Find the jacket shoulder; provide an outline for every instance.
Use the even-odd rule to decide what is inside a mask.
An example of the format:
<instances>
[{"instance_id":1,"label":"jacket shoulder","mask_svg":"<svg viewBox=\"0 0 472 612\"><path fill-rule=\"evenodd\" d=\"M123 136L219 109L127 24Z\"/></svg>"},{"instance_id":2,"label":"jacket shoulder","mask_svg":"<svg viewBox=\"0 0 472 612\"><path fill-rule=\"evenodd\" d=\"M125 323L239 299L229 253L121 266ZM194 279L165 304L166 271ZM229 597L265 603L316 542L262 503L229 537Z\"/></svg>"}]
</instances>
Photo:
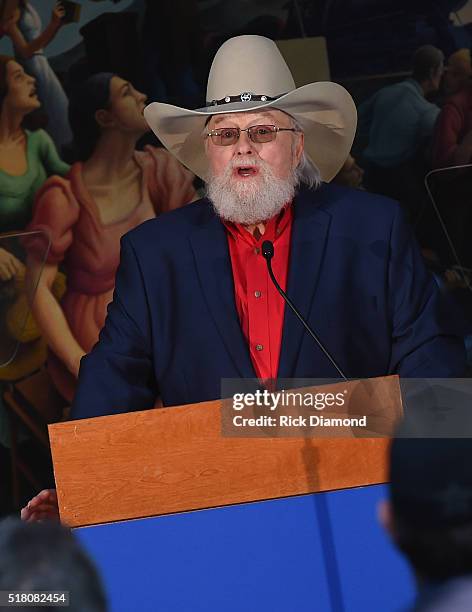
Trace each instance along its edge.
<instances>
[{"instance_id":1,"label":"jacket shoulder","mask_svg":"<svg viewBox=\"0 0 472 612\"><path fill-rule=\"evenodd\" d=\"M144 222L135 228L125 234L125 240L132 242L134 246L146 244L164 244L168 242L175 244L175 240L185 239L190 231L206 222L215 215L210 202L205 197L180 208L164 213L153 219Z\"/></svg>"},{"instance_id":2,"label":"jacket shoulder","mask_svg":"<svg viewBox=\"0 0 472 612\"><path fill-rule=\"evenodd\" d=\"M358 218L367 218L370 220L379 220L392 218L402 210L398 202L382 195L372 193L359 189L350 188L330 183L324 183L317 191L305 190L300 193L302 199L311 198L318 207L335 216L349 215L354 215Z\"/></svg>"}]
</instances>

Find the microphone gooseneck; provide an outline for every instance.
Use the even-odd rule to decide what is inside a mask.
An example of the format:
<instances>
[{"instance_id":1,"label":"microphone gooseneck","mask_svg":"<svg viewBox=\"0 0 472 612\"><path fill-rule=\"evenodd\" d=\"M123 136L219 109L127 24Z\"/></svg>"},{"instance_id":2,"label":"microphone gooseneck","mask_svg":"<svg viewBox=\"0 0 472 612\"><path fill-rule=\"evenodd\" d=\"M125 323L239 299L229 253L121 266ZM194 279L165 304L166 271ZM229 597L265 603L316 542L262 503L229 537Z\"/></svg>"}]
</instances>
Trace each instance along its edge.
<instances>
[{"instance_id":1,"label":"microphone gooseneck","mask_svg":"<svg viewBox=\"0 0 472 612\"><path fill-rule=\"evenodd\" d=\"M266 261L269 275L275 287L287 304L303 325L309 334L315 341L324 354L329 360L343 379L347 381L348 379L329 352L303 317L280 286L274 275L272 268L271 260L274 254L274 247L272 241L267 240L262 243L262 254Z\"/></svg>"}]
</instances>

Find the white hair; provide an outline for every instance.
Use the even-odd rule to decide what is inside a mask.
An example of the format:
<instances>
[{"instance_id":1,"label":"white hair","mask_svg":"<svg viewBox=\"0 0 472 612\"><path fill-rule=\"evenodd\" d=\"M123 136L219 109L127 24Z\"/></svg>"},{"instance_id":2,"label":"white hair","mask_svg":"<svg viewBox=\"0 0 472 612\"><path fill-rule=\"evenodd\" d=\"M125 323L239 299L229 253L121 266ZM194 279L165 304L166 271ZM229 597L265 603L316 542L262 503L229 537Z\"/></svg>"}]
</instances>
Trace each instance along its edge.
<instances>
[{"instance_id":1,"label":"white hair","mask_svg":"<svg viewBox=\"0 0 472 612\"><path fill-rule=\"evenodd\" d=\"M298 185L302 183L311 189L316 189L322 184L321 174L318 168L305 152L303 150L300 161L296 169L297 181ZM298 132L303 132L303 129L299 122L290 114L286 113L290 119L293 127Z\"/></svg>"},{"instance_id":2,"label":"white hair","mask_svg":"<svg viewBox=\"0 0 472 612\"><path fill-rule=\"evenodd\" d=\"M305 152L303 151L301 159L296 169L296 172L298 180L298 184L304 183L308 188L312 189L316 189L322 184L321 176L320 172L318 168L311 160Z\"/></svg>"}]
</instances>

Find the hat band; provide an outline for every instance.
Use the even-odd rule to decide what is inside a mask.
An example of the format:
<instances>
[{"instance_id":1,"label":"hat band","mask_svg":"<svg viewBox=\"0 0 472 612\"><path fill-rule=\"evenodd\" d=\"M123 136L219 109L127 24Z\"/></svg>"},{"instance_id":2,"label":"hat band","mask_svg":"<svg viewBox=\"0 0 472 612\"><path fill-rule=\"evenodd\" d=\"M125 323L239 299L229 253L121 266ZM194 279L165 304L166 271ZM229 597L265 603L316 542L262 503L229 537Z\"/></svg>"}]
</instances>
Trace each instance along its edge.
<instances>
[{"instance_id":1,"label":"hat band","mask_svg":"<svg viewBox=\"0 0 472 612\"><path fill-rule=\"evenodd\" d=\"M280 96L272 97L263 94L261 95L248 92L244 92L239 95L235 96L226 96L218 100L213 100L210 102L206 102L207 106L217 106L237 102L242 102L259 101L263 102L276 100Z\"/></svg>"}]
</instances>

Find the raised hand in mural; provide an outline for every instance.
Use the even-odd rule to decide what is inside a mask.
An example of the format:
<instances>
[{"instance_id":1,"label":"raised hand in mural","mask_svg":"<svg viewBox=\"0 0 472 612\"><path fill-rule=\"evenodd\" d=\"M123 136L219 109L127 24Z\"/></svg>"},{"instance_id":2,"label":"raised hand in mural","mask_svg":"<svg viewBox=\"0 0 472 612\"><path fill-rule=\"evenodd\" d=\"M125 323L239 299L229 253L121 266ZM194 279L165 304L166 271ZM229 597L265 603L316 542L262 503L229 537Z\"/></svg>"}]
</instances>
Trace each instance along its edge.
<instances>
[{"instance_id":1,"label":"raised hand in mural","mask_svg":"<svg viewBox=\"0 0 472 612\"><path fill-rule=\"evenodd\" d=\"M48 59L43 51L54 38L61 27L70 21L64 19L66 13L62 3L57 1L52 12L50 21L47 26L43 28L40 16L32 3L25 0L19 0L18 8L12 17L5 22L0 23L0 36L5 33L11 40L13 45L15 58L20 60L26 71L36 79L38 95L43 111L48 117L46 130L50 135L59 151L72 140L72 136L68 122L67 114L68 100L60 82L49 64Z\"/></svg>"},{"instance_id":2,"label":"raised hand in mural","mask_svg":"<svg viewBox=\"0 0 472 612\"><path fill-rule=\"evenodd\" d=\"M52 12L51 21L51 23L53 23L60 27L63 23L63 19L66 13L63 5L61 1L57 1L54 8Z\"/></svg>"},{"instance_id":3,"label":"raised hand in mural","mask_svg":"<svg viewBox=\"0 0 472 612\"><path fill-rule=\"evenodd\" d=\"M39 31L41 25L38 15L30 3L24 1L20 1L18 10L16 9L13 15L1 25L2 29L11 39L15 50L15 54L25 59L32 57L34 53L44 48L53 40L59 29L63 24L63 18L65 14L65 10L61 2L57 2L52 12L50 21L46 28L41 32ZM37 35L32 38L24 33L25 28Z\"/></svg>"},{"instance_id":4,"label":"raised hand in mural","mask_svg":"<svg viewBox=\"0 0 472 612\"><path fill-rule=\"evenodd\" d=\"M20 17L21 13L19 8L17 8L10 17L1 24L1 27L4 33L10 36L13 30L17 27L17 23Z\"/></svg>"}]
</instances>

